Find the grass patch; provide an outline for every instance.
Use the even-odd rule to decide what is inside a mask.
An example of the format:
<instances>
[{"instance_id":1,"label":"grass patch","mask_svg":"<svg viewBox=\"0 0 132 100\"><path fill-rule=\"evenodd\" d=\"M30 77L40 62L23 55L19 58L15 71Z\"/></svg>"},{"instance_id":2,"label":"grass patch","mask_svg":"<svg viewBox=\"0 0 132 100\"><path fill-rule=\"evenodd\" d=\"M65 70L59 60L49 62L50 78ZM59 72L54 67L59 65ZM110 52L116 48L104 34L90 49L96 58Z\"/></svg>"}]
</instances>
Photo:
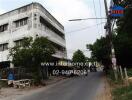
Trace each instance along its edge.
<instances>
[{"instance_id":1,"label":"grass patch","mask_svg":"<svg viewBox=\"0 0 132 100\"><path fill-rule=\"evenodd\" d=\"M112 93L113 97L113 100L132 100L132 85L128 86L124 86L113 89Z\"/></svg>"},{"instance_id":2,"label":"grass patch","mask_svg":"<svg viewBox=\"0 0 132 100\"><path fill-rule=\"evenodd\" d=\"M132 85L127 86L125 85L123 80L121 78L120 73L118 73L118 79L116 82L114 77L114 73L112 70L108 72L107 77L109 81L110 85L112 89L111 93L113 98L113 100L132 100ZM132 76L132 69L127 70L128 72L128 76Z\"/></svg>"},{"instance_id":3,"label":"grass patch","mask_svg":"<svg viewBox=\"0 0 132 100\"><path fill-rule=\"evenodd\" d=\"M122 80L119 72L117 72L118 76L118 80L115 79L114 72L113 70L109 70L107 74L107 78L110 84L110 85L114 86L112 85L118 85L116 84L121 85L123 84L123 80Z\"/></svg>"},{"instance_id":4,"label":"grass patch","mask_svg":"<svg viewBox=\"0 0 132 100\"><path fill-rule=\"evenodd\" d=\"M8 87L7 81L4 81L0 80L0 88L7 87Z\"/></svg>"},{"instance_id":5,"label":"grass patch","mask_svg":"<svg viewBox=\"0 0 132 100\"><path fill-rule=\"evenodd\" d=\"M129 77L132 77L132 69L127 69L127 73Z\"/></svg>"}]
</instances>

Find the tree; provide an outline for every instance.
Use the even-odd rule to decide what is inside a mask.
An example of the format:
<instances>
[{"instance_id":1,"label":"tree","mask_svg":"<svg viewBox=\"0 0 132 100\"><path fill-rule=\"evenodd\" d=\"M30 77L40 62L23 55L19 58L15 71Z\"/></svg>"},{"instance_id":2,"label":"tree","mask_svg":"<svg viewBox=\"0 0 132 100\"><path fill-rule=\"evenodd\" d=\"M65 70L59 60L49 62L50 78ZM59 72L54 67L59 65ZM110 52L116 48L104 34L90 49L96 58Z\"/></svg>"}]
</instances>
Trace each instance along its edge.
<instances>
[{"instance_id":1,"label":"tree","mask_svg":"<svg viewBox=\"0 0 132 100\"><path fill-rule=\"evenodd\" d=\"M86 45L87 49L89 49L91 52L91 58L94 59L105 66L107 70L110 66L111 64L111 58L110 57L111 51L108 38L106 37L102 37L99 39L97 39L95 43Z\"/></svg>"},{"instance_id":2,"label":"tree","mask_svg":"<svg viewBox=\"0 0 132 100\"><path fill-rule=\"evenodd\" d=\"M86 57L85 56L81 50L77 50L73 55L73 59L72 57L73 62L85 62L86 61Z\"/></svg>"},{"instance_id":3,"label":"tree","mask_svg":"<svg viewBox=\"0 0 132 100\"><path fill-rule=\"evenodd\" d=\"M41 63L43 62L47 62L51 61L52 57L52 54L56 53L55 52L54 46L52 44L47 38L43 37L38 37L33 41L34 40L30 37L31 38L24 38L21 43L21 45L17 45L10 49L10 57L12 57L12 62L15 66L19 67L21 66L27 69L31 69L30 70L33 74L35 79L38 81L40 81L42 75L40 77L40 72L41 70L41 74L44 74L42 70Z\"/></svg>"},{"instance_id":4,"label":"tree","mask_svg":"<svg viewBox=\"0 0 132 100\"><path fill-rule=\"evenodd\" d=\"M132 0L125 0L119 5L123 5L121 6L126 7L125 11L124 16L118 19L117 24L117 30L116 28L117 32L116 30L117 35L114 37L114 41L113 41L114 43L115 51L117 59L118 66L119 65L120 65L124 67L128 67L132 66L131 61L132 63L131 57L132 59L132 51L131 53L132 49L132 22L131 24L132 20L132 9L128 7L132 6Z\"/></svg>"},{"instance_id":5,"label":"tree","mask_svg":"<svg viewBox=\"0 0 132 100\"><path fill-rule=\"evenodd\" d=\"M78 51L74 52L73 57L72 59L74 63L85 63L86 61L86 57L85 56L81 50L76 50ZM83 66L80 66L81 69Z\"/></svg>"},{"instance_id":6,"label":"tree","mask_svg":"<svg viewBox=\"0 0 132 100\"><path fill-rule=\"evenodd\" d=\"M33 42L32 38L25 38L21 41L21 45L16 45L12 48L10 50L10 55L9 55L12 59L12 63L16 66L22 66L26 68L30 67L32 65L29 65L33 63L32 62L33 54L31 53L32 51L31 43Z\"/></svg>"},{"instance_id":7,"label":"tree","mask_svg":"<svg viewBox=\"0 0 132 100\"><path fill-rule=\"evenodd\" d=\"M120 3L121 0L113 0L115 4L116 5L120 5L124 7L125 9L125 11L124 16L118 19L116 25L117 23L116 34L114 32L112 38L113 45L114 43L115 52L117 60L117 64L122 66L124 67L128 67L132 66L132 59L131 61L132 55L132 51L131 53L132 49L132 9L128 7L132 7L132 0L124 0ZM91 52L92 59L93 58L97 60L97 61L101 63L105 66L106 66L106 67L111 65L111 56L110 58L111 52L111 48L109 44L110 42L108 37L102 37L99 39L97 39L95 43L87 45L87 47Z\"/></svg>"}]
</instances>

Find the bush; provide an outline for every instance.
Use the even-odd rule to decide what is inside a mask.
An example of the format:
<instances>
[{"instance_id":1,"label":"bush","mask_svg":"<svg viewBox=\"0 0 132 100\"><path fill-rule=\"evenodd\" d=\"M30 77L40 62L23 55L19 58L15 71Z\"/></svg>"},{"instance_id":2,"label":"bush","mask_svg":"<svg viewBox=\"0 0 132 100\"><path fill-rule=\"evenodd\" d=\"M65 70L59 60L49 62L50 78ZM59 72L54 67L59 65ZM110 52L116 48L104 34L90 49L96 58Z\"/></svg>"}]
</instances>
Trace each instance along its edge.
<instances>
[{"instance_id":1,"label":"bush","mask_svg":"<svg viewBox=\"0 0 132 100\"><path fill-rule=\"evenodd\" d=\"M0 80L0 88L4 87L8 87L7 81L4 81Z\"/></svg>"},{"instance_id":2,"label":"bush","mask_svg":"<svg viewBox=\"0 0 132 100\"><path fill-rule=\"evenodd\" d=\"M132 100L132 85L128 86L124 86L117 88L113 89L112 94L114 98L113 100Z\"/></svg>"},{"instance_id":3,"label":"bush","mask_svg":"<svg viewBox=\"0 0 132 100\"><path fill-rule=\"evenodd\" d=\"M128 76L131 77L132 77L132 69L127 69Z\"/></svg>"}]
</instances>

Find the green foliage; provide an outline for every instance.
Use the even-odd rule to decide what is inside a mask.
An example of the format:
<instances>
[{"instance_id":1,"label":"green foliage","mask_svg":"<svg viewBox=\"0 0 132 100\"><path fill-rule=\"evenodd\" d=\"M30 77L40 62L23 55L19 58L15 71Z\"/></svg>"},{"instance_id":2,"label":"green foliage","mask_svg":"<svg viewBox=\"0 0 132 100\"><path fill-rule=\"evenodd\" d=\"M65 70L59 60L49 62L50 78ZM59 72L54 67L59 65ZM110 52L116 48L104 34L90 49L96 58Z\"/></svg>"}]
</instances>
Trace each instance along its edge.
<instances>
[{"instance_id":1,"label":"green foliage","mask_svg":"<svg viewBox=\"0 0 132 100\"><path fill-rule=\"evenodd\" d=\"M120 34L116 36L114 40L114 44L116 53L117 61L118 65L123 65L121 66L126 67L131 66L131 62L132 52L131 53L132 47L132 41L131 43L132 39L131 37L128 37L124 34Z\"/></svg>"},{"instance_id":2,"label":"green foliage","mask_svg":"<svg viewBox=\"0 0 132 100\"><path fill-rule=\"evenodd\" d=\"M51 55L55 53L55 51L54 47L50 41L46 38L40 37L41 38L36 38L33 44L32 45L34 51L33 52L33 53L35 57L34 56L35 59L40 61L41 62L46 61L50 61L52 57Z\"/></svg>"},{"instance_id":3,"label":"green foliage","mask_svg":"<svg viewBox=\"0 0 132 100\"><path fill-rule=\"evenodd\" d=\"M111 87L112 87L112 91L111 91L113 99L114 100L131 100L132 98L132 85L131 84L128 86L124 85L124 80L121 79L121 75L118 79L118 80L115 81L114 74L115 73L111 70L109 70L107 76L107 78ZM120 75L120 72L118 72L118 75Z\"/></svg>"},{"instance_id":4,"label":"green foliage","mask_svg":"<svg viewBox=\"0 0 132 100\"><path fill-rule=\"evenodd\" d=\"M46 38L42 37L40 37L36 38L33 42L32 38L24 38L21 45L17 46L17 45L10 50L10 55L13 59L12 61L14 65L18 66L29 67L32 65L38 65L36 66L40 65L41 62L47 61L51 60L52 56L52 54L56 53L55 52L54 47L50 41Z\"/></svg>"},{"instance_id":5,"label":"green foliage","mask_svg":"<svg viewBox=\"0 0 132 100\"><path fill-rule=\"evenodd\" d=\"M101 37L99 40L98 38L94 44L88 44L87 46L87 50L88 48L91 52L91 55L93 59L97 59L95 60L97 61L103 64L103 65L108 67L111 63L110 56L111 51L108 39L107 37Z\"/></svg>"},{"instance_id":6,"label":"green foliage","mask_svg":"<svg viewBox=\"0 0 132 100\"><path fill-rule=\"evenodd\" d=\"M107 74L107 78L111 81L109 82L114 82L115 80L114 71L113 70L109 70Z\"/></svg>"},{"instance_id":7,"label":"green foliage","mask_svg":"<svg viewBox=\"0 0 132 100\"><path fill-rule=\"evenodd\" d=\"M72 57L73 62L86 62L86 57L85 56L81 50L77 50L73 55L73 59Z\"/></svg>"},{"instance_id":8,"label":"green foliage","mask_svg":"<svg viewBox=\"0 0 132 100\"><path fill-rule=\"evenodd\" d=\"M122 86L118 88L115 88L112 92L113 97L114 95L114 99L112 100L131 100L132 98L132 85L128 86Z\"/></svg>"},{"instance_id":9,"label":"green foliage","mask_svg":"<svg viewBox=\"0 0 132 100\"><path fill-rule=\"evenodd\" d=\"M111 70L109 70L107 76L107 78L111 87L113 88L111 90L113 91L111 91L113 99L111 100L131 100L132 94L132 85L126 86L124 85L124 81L119 78L117 78L119 79L115 81L114 74L115 73ZM119 72L118 75L120 74Z\"/></svg>"},{"instance_id":10,"label":"green foliage","mask_svg":"<svg viewBox=\"0 0 132 100\"><path fill-rule=\"evenodd\" d=\"M132 69L127 69L127 73L129 77L132 77Z\"/></svg>"},{"instance_id":11,"label":"green foliage","mask_svg":"<svg viewBox=\"0 0 132 100\"><path fill-rule=\"evenodd\" d=\"M7 81L4 81L0 80L0 89L6 87L8 87Z\"/></svg>"},{"instance_id":12,"label":"green foliage","mask_svg":"<svg viewBox=\"0 0 132 100\"><path fill-rule=\"evenodd\" d=\"M128 6L125 10L125 12L124 16L119 19L118 19L117 23L116 36L115 33L112 37L113 42L115 50L117 60L117 64L123 66L121 67L125 67L132 66L132 58L131 60L132 56L132 51L131 53L132 49L132 9L130 8L129 7L130 6L132 6L132 0L125 0L120 4L118 4L118 1L116 0L114 0L115 4L123 6L124 7ZM110 52L111 48L110 50L109 40L108 37L102 37L101 39L97 39L95 43L93 44L87 45L87 48L91 51L92 55L92 58L95 58L97 61L102 63L103 65L108 66L111 64L110 58L111 50Z\"/></svg>"},{"instance_id":13,"label":"green foliage","mask_svg":"<svg viewBox=\"0 0 132 100\"><path fill-rule=\"evenodd\" d=\"M118 70L117 73L118 79L116 81L115 76L113 69L109 69L111 70L108 70L106 75L110 85L112 86L115 85L123 85L123 81L125 80L122 80L120 72Z\"/></svg>"},{"instance_id":14,"label":"green foliage","mask_svg":"<svg viewBox=\"0 0 132 100\"><path fill-rule=\"evenodd\" d=\"M17 45L10 49L10 57L12 58L12 62L15 66L20 67L20 66L22 67L26 67L24 68L30 69L30 70L34 75L34 79L35 77L38 81L40 79L39 74L41 70L41 63L44 62L51 61L52 56L55 52L54 46L52 44L47 38L43 37L39 37L34 40L30 37L31 38L24 38L21 44L22 45Z\"/></svg>"},{"instance_id":15,"label":"green foliage","mask_svg":"<svg viewBox=\"0 0 132 100\"><path fill-rule=\"evenodd\" d=\"M31 44L32 45L31 43L33 42L32 38L24 38L21 44L22 45L17 45L10 49L10 56L12 59L12 63L16 66L21 66L26 67L26 68L30 66L30 64L32 64L33 53L32 55L31 51L32 52Z\"/></svg>"},{"instance_id":16,"label":"green foliage","mask_svg":"<svg viewBox=\"0 0 132 100\"><path fill-rule=\"evenodd\" d=\"M114 38L114 45L116 54L117 60L118 65L120 65L124 67L132 66L132 65L131 61L132 63L131 57L132 59L132 51L131 53L132 49L132 22L131 24L132 20L132 9L130 8L129 7L130 6L132 5L132 0L124 0L124 1L121 5L125 7L128 6L128 7L128 8L125 9L125 13L123 17L119 19L118 18L117 25L117 34Z\"/></svg>"}]
</instances>

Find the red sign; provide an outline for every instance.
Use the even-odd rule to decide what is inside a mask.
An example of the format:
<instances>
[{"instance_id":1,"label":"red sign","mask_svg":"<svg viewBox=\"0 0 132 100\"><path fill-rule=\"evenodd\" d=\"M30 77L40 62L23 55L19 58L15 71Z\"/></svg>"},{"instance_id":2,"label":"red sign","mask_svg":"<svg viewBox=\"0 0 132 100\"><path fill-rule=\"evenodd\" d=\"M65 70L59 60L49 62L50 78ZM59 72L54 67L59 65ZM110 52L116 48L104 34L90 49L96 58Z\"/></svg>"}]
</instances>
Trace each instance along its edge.
<instances>
[{"instance_id":1,"label":"red sign","mask_svg":"<svg viewBox=\"0 0 132 100\"><path fill-rule=\"evenodd\" d=\"M116 6L116 5L112 7L111 10L111 15L110 13L111 17L116 17L114 18L121 17L124 15L124 8L120 6Z\"/></svg>"},{"instance_id":2,"label":"red sign","mask_svg":"<svg viewBox=\"0 0 132 100\"><path fill-rule=\"evenodd\" d=\"M112 10L112 14L124 14L124 11L122 10Z\"/></svg>"}]
</instances>

